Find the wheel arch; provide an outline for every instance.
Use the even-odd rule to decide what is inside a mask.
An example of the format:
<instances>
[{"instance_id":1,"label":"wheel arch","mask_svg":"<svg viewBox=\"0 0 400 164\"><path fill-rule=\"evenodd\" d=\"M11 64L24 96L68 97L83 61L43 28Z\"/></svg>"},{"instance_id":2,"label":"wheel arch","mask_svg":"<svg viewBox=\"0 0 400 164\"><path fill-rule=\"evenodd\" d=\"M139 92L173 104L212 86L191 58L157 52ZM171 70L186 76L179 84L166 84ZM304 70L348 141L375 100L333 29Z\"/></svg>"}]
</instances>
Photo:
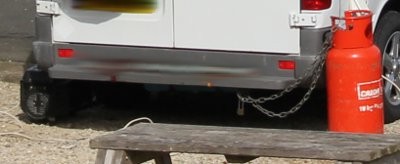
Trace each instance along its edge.
<instances>
[{"instance_id":1,"label":"wheel arch","mask_svg":"<svg viewBox=\"0 0 400 164\"><path fill-rule=\"evenodd\" d=\"M374 21L376 22L375 24L375 28L380 21L383 16L384 15L389 11L396 11L400 12L400 1L398 0L386 0L388 1L383 1L379 4L377 10L376 8L375 14L379 14L375 19Z\"/></svg>"}]
</instances>

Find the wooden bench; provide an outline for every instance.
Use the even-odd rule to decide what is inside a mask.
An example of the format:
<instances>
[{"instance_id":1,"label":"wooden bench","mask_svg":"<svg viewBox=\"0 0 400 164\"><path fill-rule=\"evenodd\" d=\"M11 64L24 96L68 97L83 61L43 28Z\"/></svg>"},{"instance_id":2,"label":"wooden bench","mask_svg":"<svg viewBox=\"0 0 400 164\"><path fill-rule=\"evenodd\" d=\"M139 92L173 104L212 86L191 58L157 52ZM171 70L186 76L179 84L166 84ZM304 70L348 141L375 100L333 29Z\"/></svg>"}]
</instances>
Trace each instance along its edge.
<instances>
[{"instance_id":1,"label":"wooden bench","mask_svg":"<svg viewBox=\"0 0 400 164\"><path fill-rule=\"evenodd\" d=\"M151 124L141 123L126 129L92 139L89 146L94 149L99 149L97 156L96 163L100 164L107 163L123 163L124 158L117 159L114 157L128 157L126 162L131 163L140 163L151 159L155 159L157 163L171 163L170 152L178 152L208 154L221 154L226 156L228 162L246 162L259 157L274 157L295 158L314 159L335 160L344 162L365 163L400 163L400 136L390 135L368 134L350 134L313 131L270 129L246 128L205 126L162 124ZM110 156L110 152L118 154ZM107 152L106 150L117 150Z\"/></svg>"}]
</instances>

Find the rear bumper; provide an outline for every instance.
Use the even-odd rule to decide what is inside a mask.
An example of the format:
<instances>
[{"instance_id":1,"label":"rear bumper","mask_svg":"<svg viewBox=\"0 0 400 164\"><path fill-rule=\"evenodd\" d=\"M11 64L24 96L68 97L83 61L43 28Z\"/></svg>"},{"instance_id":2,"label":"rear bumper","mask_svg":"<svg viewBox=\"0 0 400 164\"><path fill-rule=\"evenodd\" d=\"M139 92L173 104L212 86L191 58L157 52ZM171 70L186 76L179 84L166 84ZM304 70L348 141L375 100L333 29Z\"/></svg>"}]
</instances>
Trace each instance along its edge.
<instances>
[{"instance_id":1,"label":"rear bumper","mask_svg":"<svg viewBox=\"0 0 400 164\"><path fill-rule=\"evenodd\" d=\"M304 29L300 30L300 44L301 50L300 54L284 54L241 52L215 51L176 49L145 47L113 46L102 45L57 43L53 43L52 37L51 16L47 16L39 15L36 20L37 30L37 38L33 45L34 54L39 68L48 72L50 78L103 81L164 84L211 86L245 88L274 89L282 89L293 82L298 77L302 76L304 71L313 63L315 57L321 49L324 34L329 30L329 28L317 29ZM296 62L296 70L282 70L278 68L278 60L292 60ZM74 57L66 59L57 57L56 51L61 48L73 49L75 53Z\"/></svg>"},{"instance_id":2,"label":"rear bumper","mask_svg":"<svg viewBox=\"0 0 400 164\"><path fill-rule=\"evenodd\" d=\"M53 53L54 61L52 65L48 67L49 77L57 79L68 79L142 83L163 84L189 85L227 87L244 88L282 89L294 81L297 73L298 75L313 62L315 56L306 56L275 54L240 52L209 51L174 49L139 47L129 47L77 44L53 44L52 47L54 53L58 49L74 49L74 58L59 58ZM278 68L278 60L292 60L296 62L297 70L282 70Z\"/></svg>"},{"instance_id":3,"label":"rear bumper","mask_svg":"<svg viewBox=\"0 0 400 164\"><path fill-rule=\"evenodd\" d=\"M39 15L36 20L37 30L37 38L33 45L34 54L39 68L48 72L50 78L103 81L164 84L190 85L247 88L272 89L282 89L293 82L296 78L302 76L304 71L313 63L315 56L320 51L324 33L328 32L330 28L318 29L304 29L300 30L300 44L301 50L300 54L284 54L241 52L217 51L193 50L144 47L116 46L85 44L54 43L52 39L52 20L51 16L47 16ZM292 60L296 62L296 70L282 70L278 68L278 60ZM73 58L59 58L56 53L59 48L64 48L73 49L75 53Z\"/></svg>"}]
</instances>

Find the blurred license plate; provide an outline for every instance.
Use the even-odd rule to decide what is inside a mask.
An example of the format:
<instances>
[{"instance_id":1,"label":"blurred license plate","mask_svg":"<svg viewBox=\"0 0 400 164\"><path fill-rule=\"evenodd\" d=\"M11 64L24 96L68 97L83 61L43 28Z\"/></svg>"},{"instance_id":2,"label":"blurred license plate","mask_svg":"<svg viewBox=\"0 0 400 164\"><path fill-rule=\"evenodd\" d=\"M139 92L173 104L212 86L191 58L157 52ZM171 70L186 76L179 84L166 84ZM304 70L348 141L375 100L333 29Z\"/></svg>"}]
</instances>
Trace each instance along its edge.
<instances>
[{"instance_id":1,"label":"blurred license plate","mask_svg":"<svg viewBox=\"0 0 400 164\"><path fill-rule=\"evenodd\" d=\"M95 10L100 11L117 12L138 13L154 13L157 8L157 0L73 0L73 8L87 10Z\"/></svg>"}]
</instances>

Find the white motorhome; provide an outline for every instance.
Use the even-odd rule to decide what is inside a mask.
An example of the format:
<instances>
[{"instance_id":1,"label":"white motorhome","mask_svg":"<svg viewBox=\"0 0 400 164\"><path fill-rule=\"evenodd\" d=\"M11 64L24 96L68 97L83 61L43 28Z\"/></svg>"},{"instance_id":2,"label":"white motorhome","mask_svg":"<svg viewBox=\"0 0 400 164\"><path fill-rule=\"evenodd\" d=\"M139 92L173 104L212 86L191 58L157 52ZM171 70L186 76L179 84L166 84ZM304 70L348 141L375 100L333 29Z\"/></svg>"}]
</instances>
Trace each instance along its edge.
<instances>
[{"instance_id":1,"label":"white motorhome","mask_svg":"<svg viewBox=\"0 0 400 164\"><path fill-rule=\"evenodd\" d=\"M259 0L98 0L36 0L37 5L36 28L37 40L33 43L35 64L28 68L21 83L21 107L31 120L40 121L59 115L67 111L74 96L70 96L69 83L82 80L112 82L206 86L281 90L295 81L313 62L320 51L326 36L330 31L331 23L330 16L340 16L349 6L349 0L281 0L277 1ZM400 85L400 0L366 0L368 7L374 12L373 23L376 43L383 53L384 75ZM391 83L385 83L384 90L386 119L390 121L400 117L400 94Z\"/></svg>"}]
</instances>

